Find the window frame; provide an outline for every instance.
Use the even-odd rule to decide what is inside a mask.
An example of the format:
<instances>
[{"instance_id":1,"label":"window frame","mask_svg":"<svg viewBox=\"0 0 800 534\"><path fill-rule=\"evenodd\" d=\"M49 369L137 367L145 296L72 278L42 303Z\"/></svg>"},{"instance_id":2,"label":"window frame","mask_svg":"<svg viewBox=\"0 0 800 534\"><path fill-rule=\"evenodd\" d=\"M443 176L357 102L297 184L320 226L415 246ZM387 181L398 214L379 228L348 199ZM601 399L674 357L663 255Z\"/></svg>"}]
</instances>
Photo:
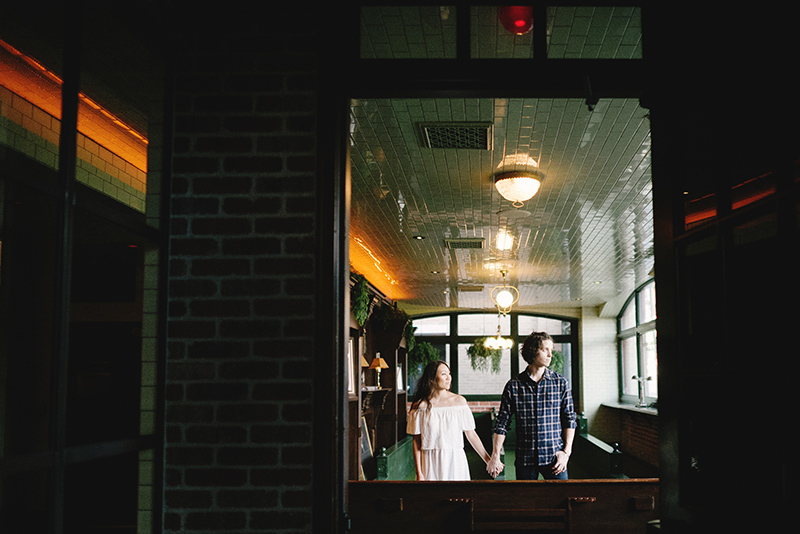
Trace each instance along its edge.
<instances>
[{"instance_id":1,"label":"window frame","mask_svg":"<svg viewBox=\"0 0 800 534\"><path fill-rule=\"evenodd\" d=\"M530 333L519 333L519 317L525 316L557 320L569 323L569 333L565 334L548 332L553 338L555 344L568 344L571 348L571 363L569 377L574 396L580 389L580 355L578 341L578 319L555 315L521 311L509 312L510 320L510 335L503 337L511 337L515 344L512 348L511 366L508 380L520 373L519 358L513 356L518 354L519 348ZM449 317L450 323L450 335L425 335L417 336L417 341L425 341L435 345L444 345L449 346L449 363L452 375L452 390L459 393L458 344L470 344L476 339L491 334L469 335L459 335L457 330L459 316L473 315L484 315L491 312L483 310L430 313L413 317L411 321L434 317ZM503 392L498 390L496 394L463 394L468 401L499 401ZM579 402L574 397L574 402Z\"/></svg>"},{"instance_id":2,"label":"window frame","mask_svg":"<svg viewBox=\"0 0 800 534\"><path fill-rule=\"evenodd\" d=\"M638 394L634 395L626 392L624 383L631 378L627 376L624 363L623 346L625 342L631 339L635 339L634 347L636 354L636 360L637 376L644 376L643 371L646 367L646 357L644 347L644 341L646 336L651 333L657 334L657 322L655 300L653 298L653 309L651 313L653 318L645 321L641 321L644 294L652 287L655 296L655 279L651 278L635 289L623 305L617 317L617 346L619 381L619 399L622 404L629 404L640 405L640 400ZM656 385L656 396L644 394L644 407L654 407L658 400ZM623 328L623 319L633 305L634 325ZM651 373L652 380L657 381L658 377L656 372L654 377Z\"/></svg>"}]
</instances>

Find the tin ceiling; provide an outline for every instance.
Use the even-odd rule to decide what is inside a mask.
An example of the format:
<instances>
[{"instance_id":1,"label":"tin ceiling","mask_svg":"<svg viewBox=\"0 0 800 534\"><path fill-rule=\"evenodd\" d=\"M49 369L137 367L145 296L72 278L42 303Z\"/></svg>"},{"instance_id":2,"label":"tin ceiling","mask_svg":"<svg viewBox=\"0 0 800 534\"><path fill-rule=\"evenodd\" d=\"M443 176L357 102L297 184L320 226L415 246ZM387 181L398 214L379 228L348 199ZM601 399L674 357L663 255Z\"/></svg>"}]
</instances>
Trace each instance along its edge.
<instances>
[{"instance_id":1,"label":"tin ceiling","mask_svg":"<svg viewBox=\"0 0 800 534\"><path fill-rule=\"evenodd\" d=\"M351 108L351 267L411 315L449 310L493 309L490 290L503 283L501 271L508 270L508 283L520 289L520 299L513 309L540 310L602 306L606 313L615 313L633 290L651 276L653 265L653 225L650 168L650 138L647 111L634 99L600 99L591 110L583 99L497 98L418 98L353 100ZM548 8L548 58L641 58L641 33L637 8L590 8ZM455 31L452 8L430 7L375 7L362 10L362 53L367 57L448 57ZM473 57L524 57L531 52L531 35L511 36L497 21L496 8L485 7L472 10ZM517 210L493 188L494 173L533 164L546 176L537 195Z\"/></svg>"}]
</instances>

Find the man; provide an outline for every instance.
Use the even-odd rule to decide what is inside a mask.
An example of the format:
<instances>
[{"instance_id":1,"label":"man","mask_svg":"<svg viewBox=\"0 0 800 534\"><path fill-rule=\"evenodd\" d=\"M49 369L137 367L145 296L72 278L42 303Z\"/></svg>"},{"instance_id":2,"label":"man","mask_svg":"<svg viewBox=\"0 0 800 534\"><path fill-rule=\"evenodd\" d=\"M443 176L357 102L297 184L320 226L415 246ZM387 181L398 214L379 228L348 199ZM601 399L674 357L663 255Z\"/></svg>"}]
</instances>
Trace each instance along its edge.
<instances>
[{"instance_id":1,"label":"man","mask_svg":"<svg viewBox=\"0 0 800 534\"><path fill-rule=\"evenodd\" d=\"M500 456L512 415L516 416L516 430L517 438L515 466L518 480L536 480L541 472L544 479L567 479L567 464L571 453L577 420L570 388L566 378L548 368L552 360L553 338L545 332L533 332L524 343L521 354L528 366L522 373L508 382L504 389L494 431L492 456L487 465L487 472L495 478L503 468Z\"/></svg>"}]
</instances>

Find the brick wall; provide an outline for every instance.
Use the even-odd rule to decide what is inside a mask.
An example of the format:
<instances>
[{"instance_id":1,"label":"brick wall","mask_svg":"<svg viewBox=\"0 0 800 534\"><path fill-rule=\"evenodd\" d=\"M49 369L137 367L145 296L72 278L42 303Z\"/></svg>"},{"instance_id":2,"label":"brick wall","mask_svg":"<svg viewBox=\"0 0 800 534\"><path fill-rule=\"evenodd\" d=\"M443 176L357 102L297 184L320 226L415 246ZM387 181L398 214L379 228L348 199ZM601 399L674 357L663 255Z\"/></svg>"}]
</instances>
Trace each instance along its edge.
<instances>
[{"instance_id":1,"label":"brick wall","mask_svg":"<svg viewBox=\"0 0 800 534\"><path fill-rule=\"evenodd\" d=\"M621 415L621 436L620 447L622 451L655 467L659 467L658 422L657 417L618 410Z\"/></svg>"},{"instance_id":2,"label":"brick wall","mask_svg":"<svg viewBox=\"0 0 800 534\"><path fill-rule=\"evenodd\" d=\"M168 352L166 373L165 532L302 532L311 530L312 474L312 359L314 314L315 148L315 67L302 34L290 41L269 28L260 16L260 28L249 41L246 27L201 28L192 24L189 31L202 38L182 45L175 82L175 135L171 207Z\"/></svg>"}]
</instances>

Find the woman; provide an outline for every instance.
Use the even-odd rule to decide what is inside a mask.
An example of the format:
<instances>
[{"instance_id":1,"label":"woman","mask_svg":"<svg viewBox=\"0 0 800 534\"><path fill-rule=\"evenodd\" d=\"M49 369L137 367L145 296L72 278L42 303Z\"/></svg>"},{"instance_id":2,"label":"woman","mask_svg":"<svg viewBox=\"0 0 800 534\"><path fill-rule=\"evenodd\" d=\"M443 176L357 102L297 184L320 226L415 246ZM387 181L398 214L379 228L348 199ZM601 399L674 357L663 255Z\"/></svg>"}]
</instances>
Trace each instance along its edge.
<instances>
[{"instance_id":1,"label":"woman","mask_svg":"<svg viewBox=\"0 0 800 534\"><path fill-rule=\"evenodd\" d=\"M475 430L475 421L464 397L449 391L451 380L450 367L443 361L435 361L427 365L419 381L417 391L409 413L407 433L413 436L413 448L417 480L470 480L469 467L464 449L462 431L466 436L468 441L483 460L488 463L491 458Z\"/></svg>"}]
</instances>

